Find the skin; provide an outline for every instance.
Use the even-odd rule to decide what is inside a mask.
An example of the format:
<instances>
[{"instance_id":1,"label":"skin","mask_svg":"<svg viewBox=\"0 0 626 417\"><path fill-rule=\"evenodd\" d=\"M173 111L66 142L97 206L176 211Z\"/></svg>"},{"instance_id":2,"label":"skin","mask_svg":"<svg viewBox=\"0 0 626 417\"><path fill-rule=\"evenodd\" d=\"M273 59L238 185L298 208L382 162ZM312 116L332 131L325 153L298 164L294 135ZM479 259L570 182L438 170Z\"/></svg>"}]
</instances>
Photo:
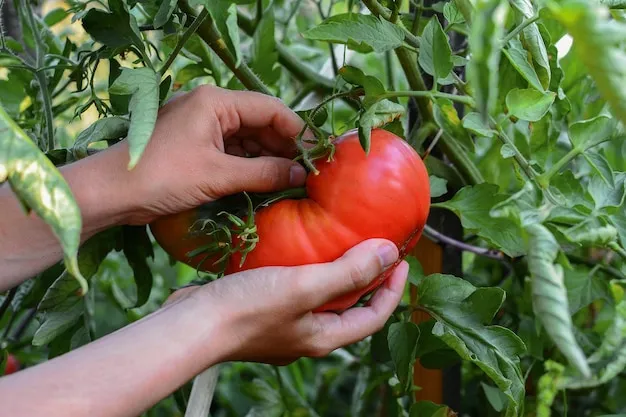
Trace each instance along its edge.
<instances>
[{"instance_id":1,"label":"skin","mask_svg":"<svg viewBox=\"0 0 626 417\"><path fill-rule=\"evenodd\" d=\"M136 416L208 367L226 361L256 361L284 365L302 356L322 357L339 347L361 340L380 329L401 300L409 266L402 261L365 307L352 308L342 313L312 313L316 308L337 297L364 288L398 260L398 250L392 242L374 238L356 245L334 261L294 267L269 267L240 272L206 285L177 291L160 310L128 326L65 355L0 379L0 401L3 413L13 416ZM220 197L242 191L267 192L304 184L306 173L288 158L294 153L293 138L302 127L301 120L278 100L251 92L232 92L212 87L202 87L169 103L161 110L153 136L138 166L129 173L127 144L123 142L61 170L72 189L83 215L83 240L108 227L123 224L146 224L163 215L184 211ZM11 288L61 259L61 248L47 225L33 215L25 215L8 186L0 187L0 291Z\"/></svg>"}]
</instances>

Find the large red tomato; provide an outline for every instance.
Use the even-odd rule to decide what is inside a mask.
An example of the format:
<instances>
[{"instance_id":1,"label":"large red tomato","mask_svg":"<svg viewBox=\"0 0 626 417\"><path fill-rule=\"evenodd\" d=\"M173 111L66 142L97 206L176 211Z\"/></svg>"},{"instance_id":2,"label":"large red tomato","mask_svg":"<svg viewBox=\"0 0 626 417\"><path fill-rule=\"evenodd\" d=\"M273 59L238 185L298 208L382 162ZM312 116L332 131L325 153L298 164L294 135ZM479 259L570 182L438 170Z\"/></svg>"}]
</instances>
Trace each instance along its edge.
<instances>
[{"instance_id":1,"label":"large red tomato","mask_svg":"<svg viewBox=\"0 0 626 417\"><path fill-rule=\"evenodd\" d=\"M336 150L332 162L322 158L314 163L320 175L309 175L306 182L307 199L282 200L256 211L255 217L259 242L254 250L247 255L244 264L240 267L241 254L233 254L226 268L226 274L266 266L293 266L333 261L356 244L371 238L383 238L393 241L399 249L402 259L417 242L428 217L430 202L429 177L421 158L405 141L385 130L376 129L371 132L371 148L368 156L362 149L356 131L351 131L335 140ZM199 209L161 218L151 225L151 230L162 247L178 260L196 267L203 257L188 258L186 253L211 240L208 236L187 237L189 226L198 219ZM355 304L360 298L380 285L391 274L393 267L375 280L368 288L341 297L319 308L318 311L343 310ZM207 262L207 271L212 262Z\"/></svg>"},{"instance_id":2,"label":"large red tomato","mask_svg":"<svg viewBox=\"0 0 626 417\"><path fill-rule=\"evenodd\" d=\"M4 375L8 375L16 372L20 369L20 365L19 362L15 356L11 354L8 354L8 355L4 372Z\"/></svg>"}]
</instances>

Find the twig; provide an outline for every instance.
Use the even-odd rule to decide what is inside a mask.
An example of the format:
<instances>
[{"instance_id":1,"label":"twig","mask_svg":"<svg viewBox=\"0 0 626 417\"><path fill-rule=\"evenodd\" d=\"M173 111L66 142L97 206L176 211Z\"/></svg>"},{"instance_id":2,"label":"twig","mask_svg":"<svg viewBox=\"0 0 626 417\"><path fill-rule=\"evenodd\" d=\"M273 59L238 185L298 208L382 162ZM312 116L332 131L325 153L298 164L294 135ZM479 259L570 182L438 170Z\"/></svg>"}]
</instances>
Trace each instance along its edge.
<instances>
[{"instance_id":1,"label":"twig","mask_svg":"<svg viewBox=\"0 0 626 417\"><path fill-rule=\"evenodd\" d=\"M426 225L423 232L425 236L429 238L430 240L454 247L458 249L476 254L481 256L500 261L505 261L507 260L505 256L502 252L472 245L462 242L441 233L429 225Z\"/></svg>"},{"instance_id":2,"label":"twig","mask_svg":"<svg viewBox=\"0 0 626 417\"><path fill-rule=\"evenodd\" d=\"M182 37L178 42L170 55L168 59L159 72L162 77L174 61L177 56L191 36L196 32L201 23L205 20L208 15L208 11L204 8L201 13L196 17L191 25L185 31Z\"/></svg>"},{"instance_id":3,"label":"twig","mask_svg":"<svg viewBox=\"0 0 626 417\"><path fill-rule=\"evenodd\" d=\"M212 17L208 14L204 22L201 23L197 31L199 35L233 73L237 78L247 89L260 92L269 95L273 95L271 91L249 67L245 62L241 62L238 66L235 59L218 30ZM190 16L195 17L195 12L185 0L179 3L181 9Z\"/></svg>"}]
</instances>

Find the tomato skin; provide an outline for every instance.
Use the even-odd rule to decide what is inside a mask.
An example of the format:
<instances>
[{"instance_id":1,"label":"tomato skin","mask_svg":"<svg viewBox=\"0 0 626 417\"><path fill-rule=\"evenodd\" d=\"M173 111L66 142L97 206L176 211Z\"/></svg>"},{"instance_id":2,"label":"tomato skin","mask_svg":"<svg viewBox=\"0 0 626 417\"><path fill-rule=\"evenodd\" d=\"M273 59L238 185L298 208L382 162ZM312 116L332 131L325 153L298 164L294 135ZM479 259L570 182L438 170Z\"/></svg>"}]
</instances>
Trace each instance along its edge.
<instances>
[{"instance_id":1,"label":"tomato skin","mask_svg":"<svg viewBox=\"0 0 626 417\"><path fill-rule=\"evenodd\" d=\"M4 375L9 375L19 371L20 367L20 363L19 362L15 356L11 354L8 354L5 368L4 373Z\"/></svg>"},{"instance_id":2,"label":"tomato skin","mask_svg":"<svg viewBox=\"0 0 626 417\"><path fill-rule=\"evenodd\" d=\"M406 142L391 133L381 129L374 129L371 134L371 147L369 156L362 150L356 130L343 135L335 141L336 151L332 161L319 160L315 163L320 175L309 175L306 182L307 198L299 200L282 200L258 210L255 215L259 242L253 251L247 254L244 264L240 266L241 254L232 255L226 269L226 274L267 266L294 266L334 261L355 245L370 238L383 238L394 242L399 249L401 260L417 242L427 219L430 207L429 177L421 158ZM321 311L343 310L353 305L364 295L378 287L393 272L394 266L378 277L367 288L338 298L316 310ZM172 243L173 235L160 242L164 248L180 245L180 239ZM178 259L190 263L183 257Z\"/></svg>"}]
</instances>

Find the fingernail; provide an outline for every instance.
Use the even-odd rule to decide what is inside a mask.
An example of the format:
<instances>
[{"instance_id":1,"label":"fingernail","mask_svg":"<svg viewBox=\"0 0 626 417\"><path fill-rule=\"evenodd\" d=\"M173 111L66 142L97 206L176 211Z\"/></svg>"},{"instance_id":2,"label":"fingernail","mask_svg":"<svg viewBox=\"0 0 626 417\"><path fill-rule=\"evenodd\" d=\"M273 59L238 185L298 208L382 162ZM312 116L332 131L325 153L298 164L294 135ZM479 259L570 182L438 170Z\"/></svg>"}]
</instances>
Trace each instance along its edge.
<instances>
[{"instance_id":1,"label":"fingernail","mask_svg":"<svg viewBox=\"0 0 626 417\"><path fill-rule=\"evenodd\" d=\"M383 267L386 268L394 264L398 258L398 252L394 245L385 244L378 247L377 252L382 262Z\"/></svg>"},{"instance_id":2,"label":"fingernail","mask_svg":"<svg viewBox=\"0 0 626 417\"><path fill-rule=\"evenodd\" d=\"M304 184L306 179L307 174L305 169L301 165L297 164L291 166L290 171L290 186L299 186Z\"/></svg>"}]
</instances>

